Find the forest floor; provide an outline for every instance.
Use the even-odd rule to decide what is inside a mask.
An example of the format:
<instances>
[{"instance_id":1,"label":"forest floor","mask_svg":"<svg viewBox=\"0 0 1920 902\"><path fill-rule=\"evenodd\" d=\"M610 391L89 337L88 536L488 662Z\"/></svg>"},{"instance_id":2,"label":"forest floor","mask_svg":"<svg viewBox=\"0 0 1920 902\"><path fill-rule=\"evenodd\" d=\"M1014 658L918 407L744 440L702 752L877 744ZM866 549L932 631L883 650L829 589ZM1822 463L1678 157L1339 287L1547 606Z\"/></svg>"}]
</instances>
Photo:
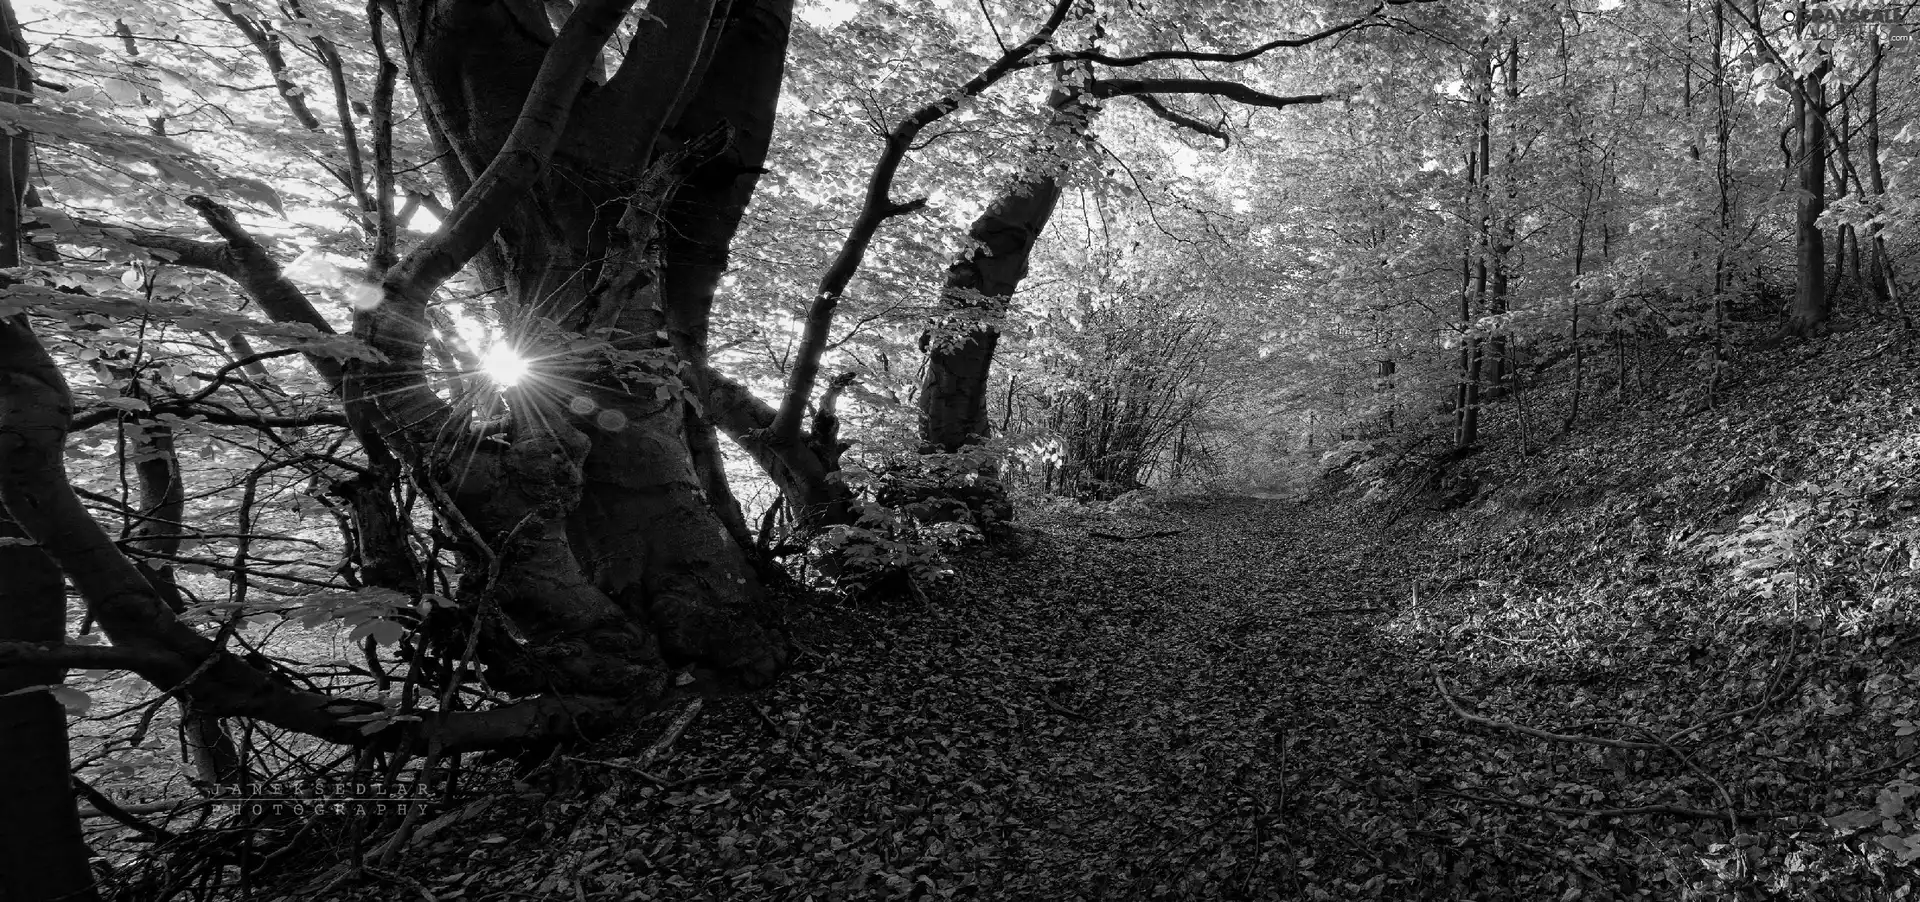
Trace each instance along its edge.
<instances>
[{"instance_id":1,"label":"forest floor","mask_svg":"<svg viewBox=\"0 0 1920 902\"><path fill-rule=\"evenodd\" d=\"M1729 387L1718 408L1677 417L1658 405L1616 411L1602 427L1561 435L1553 455L1488 452L1467 509L1441 514L1339 494L1201 497L1140 504L1029 509L1017 550L964 553L947 587L894 604L823 602L796 612L791 627L802 651L789 674L767 693L708 700L666 757L639 769L634 760L674 711L427 824L400 868L345 893L359 899L856 899L1123 900L1146 899L1835 899L1910 899L1920 852L1920 634L1910 613L1920 599L1920 399L1910 363L1864 336L1797 351L1767 378Z\"/></svg>"},{"instance_id":2,"label":"forest floor","mask_svg":"<svg viewBox=\"0 0 1920 902\"><path fill-rule=\"evenodd\" d=\"M830 607L799 623L803 658L769 695L711 701L657 773L666 789L606 766L574 762L556 798L550 772L501 810L471 863L422 883L437 898L490 898L505 886L571 899L576 881L588 898L969 898L998 899L1269 898L1351 885L1385 891L1406 879L1392 863L1414 839L1382 844L1382 827L1412 828L1423 800L1409 780L1423 744L1418 725L1443 715L1418 663L1379 625L1406 601L1410 574L1423 566L1387 533L1359 528L1350 517L1288 501L1241 497L1172 504L1143 517L1061 517L1032 531L1018 560L988 554L963 561L955 591L891 610ZM594 797L620 782L621 797L601 823L583 822Z\"/></svg>"}]
</instances>

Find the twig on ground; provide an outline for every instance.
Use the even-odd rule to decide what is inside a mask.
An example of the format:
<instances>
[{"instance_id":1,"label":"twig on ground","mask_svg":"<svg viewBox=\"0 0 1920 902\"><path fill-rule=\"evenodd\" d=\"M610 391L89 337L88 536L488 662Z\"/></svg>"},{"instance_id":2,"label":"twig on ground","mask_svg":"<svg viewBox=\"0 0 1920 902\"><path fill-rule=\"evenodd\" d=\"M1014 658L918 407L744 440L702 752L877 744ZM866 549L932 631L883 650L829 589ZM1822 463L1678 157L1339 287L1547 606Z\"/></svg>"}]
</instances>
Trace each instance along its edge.
<instances>
[{"instance_id":1,"label":"twig on ground","mask_svg":"<svg viewBox=\"0 0 1920 902\"><path fill-rule=\"evenodd\" d=\"M1777 662L1769 678L1768 684L1759 701L1746 707L1720 714L1676 732L1665 739L1663 745L1674 743L1687 736L1703 731L1711 726L1756 712L1784 696L1785 692L1777 692L1783 677L1798 651L1800 639L1800 633L1797 624L1792 631L1792 641L1786 654Z\"/></svg>"},{"instance_id":2,"label":"twig on ground","mask_svg":"<svg viewBox=\"0 0 1920 902\"><path fill-rule=\"evenodd\" d=\"M1662 815L1701 820L1723 820L1732 815L1736 820L1749 822L1787 817L1783 812L1732 812L1663 804L1614 808L1593 809L1532 803L1511 799L1483 796L1444 789L1428 789L1429 793L1451 796L1477 802L1534 810L1574 817L1616 817Z\"/></svg>"},{"instance_id":3,"label":"twig on ground","mask_svg":"<svg viewBox=\"0 0 1920 902\"><path fill-rule=\"evenodd\" d=\"M1621 740L1578 734L1560 734L1486 717L1469 712L1449 693L1442 677L1436 669L1433 674L1433 680L1440 695L1456 715L1470 722L1551 741L1569 743L1580 743L1624 749L1643 750L1663 750L1664 746L1654 743Z\"/></svg>"},{"instance_id":4,"label":"twig on ground","mask_svg":"<svg viewBox=\"0 0 1920 902\"><path fill-rule=\"evenodd\" d=\"M1088 535L1115 541L1130 541L1151 538L1165 537L1179 534L1189 531L1190 527L1180 527L1167 529L1155 530L1130 535L1099 530L1090 530Z\"/></svg>"}]
</instances>

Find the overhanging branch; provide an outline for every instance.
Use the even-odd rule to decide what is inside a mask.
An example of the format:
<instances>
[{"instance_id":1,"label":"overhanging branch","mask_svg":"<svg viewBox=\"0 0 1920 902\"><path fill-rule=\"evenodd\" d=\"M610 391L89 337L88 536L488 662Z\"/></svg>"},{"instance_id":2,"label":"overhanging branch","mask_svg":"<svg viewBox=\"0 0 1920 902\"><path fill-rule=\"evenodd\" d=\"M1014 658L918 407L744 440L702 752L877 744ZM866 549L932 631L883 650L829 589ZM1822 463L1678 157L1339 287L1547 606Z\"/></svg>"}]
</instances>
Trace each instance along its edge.
<instances>
[{"instance_id":1,"label":"overhanging branch","mask_svg":"<svg viewBox=\"0 0 1920 902\"><path fill-rule=\"evenodd\" d=\"M1240 83L1200 78L1140 78L1136 79L1095 79L1090 86L1091 94L1102 99L1123 96L1166 94L1211 95L1246 105L1278 109L1298 105L1324 103L1330 96L1323 93L1284 96L1269 94Z\"/></svg>"}]
</instances>

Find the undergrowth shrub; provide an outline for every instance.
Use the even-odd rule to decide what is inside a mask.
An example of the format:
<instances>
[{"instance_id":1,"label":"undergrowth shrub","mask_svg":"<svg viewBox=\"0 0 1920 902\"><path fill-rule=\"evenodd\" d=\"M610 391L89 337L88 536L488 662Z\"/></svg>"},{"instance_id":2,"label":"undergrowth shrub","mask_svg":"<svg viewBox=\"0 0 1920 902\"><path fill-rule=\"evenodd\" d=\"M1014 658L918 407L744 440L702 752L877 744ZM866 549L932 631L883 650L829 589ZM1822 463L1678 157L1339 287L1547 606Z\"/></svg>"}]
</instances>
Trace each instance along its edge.
<instances>
[{"instance_id":1,"label":"undergrowth shrub","mask_svg":"<svg viewBox=\"0 0 1920 902\"><path fill-rule=\"evenodd\" d=\"M1003 532L1014 514L1004 487L992 471L999 451L984 446L947 454L895 454L866 467L849 471L849 484L858 492L858 518L853 525L835 525L821 532L809 545L809 560L815 571L837 590L861 598L908 596L952 576L945 554L964 546L980 544Z\"/></svg>"}]
</instances>

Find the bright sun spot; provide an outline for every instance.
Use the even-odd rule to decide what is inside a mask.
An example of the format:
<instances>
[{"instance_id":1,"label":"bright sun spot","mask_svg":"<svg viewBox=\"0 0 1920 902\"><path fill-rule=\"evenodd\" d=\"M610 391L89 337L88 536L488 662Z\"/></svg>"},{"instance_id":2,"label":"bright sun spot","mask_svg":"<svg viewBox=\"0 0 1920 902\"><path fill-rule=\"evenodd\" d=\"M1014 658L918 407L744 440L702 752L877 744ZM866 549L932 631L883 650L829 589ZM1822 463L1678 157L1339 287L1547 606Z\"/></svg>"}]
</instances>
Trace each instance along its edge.
<instances>
[{"instance_id":1,"label":"bright sun spot","mask_svg":"<svg viewBox=\"0 0 1920 902\"><path fill-rule=\"evenodd\" d=\"M481 361L481 371L499 387L508 388L514 387L528 375L529 369L527 361L506 343L500 342L489 346Z\"/></svg>"}]
</instances>

